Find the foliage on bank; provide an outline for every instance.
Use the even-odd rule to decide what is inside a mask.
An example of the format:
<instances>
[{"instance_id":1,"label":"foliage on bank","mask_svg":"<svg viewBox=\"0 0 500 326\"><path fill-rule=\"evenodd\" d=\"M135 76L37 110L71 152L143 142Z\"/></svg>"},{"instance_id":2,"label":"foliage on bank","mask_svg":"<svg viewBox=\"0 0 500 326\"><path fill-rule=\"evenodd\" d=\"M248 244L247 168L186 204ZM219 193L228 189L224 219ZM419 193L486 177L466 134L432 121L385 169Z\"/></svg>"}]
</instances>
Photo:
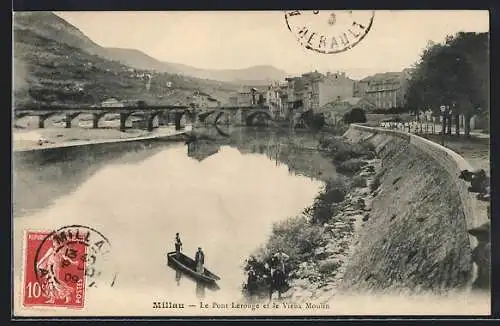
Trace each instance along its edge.
<instances>
[{"instance_id":1,"label":"foliage on bank","mask_svg":"<svg viewBox=\"0 0 500 326\"><path fill-rule=\"evenodd\" d=\"M490 73L489 62L489 33L467 33L461 32L453 36L448 36L443 44L430 42L422 54L412 74L408 90L408 107L415 109L426 109L430 107L437 114L441 105L455 106L454 114L463 113L469 118L478 113L487 115L489 111L489 77ZM469 127L466 125L466 132ZM466 119L466 124L470 120Z\"/></svg>"},{"instance_id":2,"label":"foliage on bank","mask_svg":"<svg viewBox=\"0 0 500 326\"><path fill-rule=\"evenodd\" d=\"M347 195L353 188L366 186L366 180L360 176L353 177L365 164L365 160L374 158L374 148L367 143L349 143L338 137L329 137L325 136L319 140L319 148L330 158L337 167L343 167L347 170L344 175L341 168L336 178L326 180L324 188L315 199L312 205L303 210L302 214L274 224L271 235L267 243L245 262L244 270L248 271L252 266L257 276L257 282L262 290L266 292L266 279L269 273L268 267L272 267L274 263L272 257L280 249L291 257L284 264L287 273L298 269L300 264L312 260L315 256L315 249L327 244L328 238L325 234L324 224L330 222L333 217L342 211ZM331 268L321 268L320 273L331 273Z\"/></svg>"},{"instance_id":3,"label":"foliage on bank","mask_svg":"<svg viewBox=\"0 0 500 326\"><path fill-rule=\"evenodd\" d=\"M343 117L344 123L365 123L367 120L366 114L364 110L360 108L353 108L353 109L346 113L345 113Z\"/></svg>"}]
</instances>

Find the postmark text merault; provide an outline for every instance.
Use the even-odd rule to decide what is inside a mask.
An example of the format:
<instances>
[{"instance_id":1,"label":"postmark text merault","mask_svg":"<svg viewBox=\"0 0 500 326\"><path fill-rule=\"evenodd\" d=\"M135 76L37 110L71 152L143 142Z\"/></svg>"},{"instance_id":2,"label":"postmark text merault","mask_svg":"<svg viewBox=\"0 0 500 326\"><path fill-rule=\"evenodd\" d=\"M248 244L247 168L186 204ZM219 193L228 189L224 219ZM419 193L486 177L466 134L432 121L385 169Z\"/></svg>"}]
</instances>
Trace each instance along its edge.
<instances>
[{"instance_id":1,"label":"postmark text merault","mask_svg":"<svg viewBox=\"0 0 500 326\"><path fill-rule=\"evenodd\" d=\"M372 26L374 15L373 11L295 11L285 11L285 18L288 29L293 33L301 45L308 49L325 54L330 54L343 52L352 48L360 42L368 33Z\"/></svg>"}]
</instances>

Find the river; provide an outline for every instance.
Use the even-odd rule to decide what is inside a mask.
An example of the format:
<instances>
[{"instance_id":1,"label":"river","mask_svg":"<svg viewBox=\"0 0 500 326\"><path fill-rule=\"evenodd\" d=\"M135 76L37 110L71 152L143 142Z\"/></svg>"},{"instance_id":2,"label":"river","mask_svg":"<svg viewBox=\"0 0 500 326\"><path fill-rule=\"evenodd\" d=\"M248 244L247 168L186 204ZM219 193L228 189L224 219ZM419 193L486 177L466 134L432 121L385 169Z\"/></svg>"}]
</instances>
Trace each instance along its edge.
<instances>
[{"instance_id":1,"label":"river","mask_svg":"<svg viewBox=\"0 0 500 326\"><path fill-rule=\"evenodd\" d=\"M77 224L91 227L99 231L109 239L112 249L108 266L118 275L114 286L87 290L85 308L79 314L175 314L168 311L152 311L152 301L168 301L198 304L199 300L225 302L236 301L241 298L241 285L245 278L242 268L245 259L268 239L273 223L300 214L305 207L311 204L323 185L322 177L335 175L334 166L313 148L318 144L313 134L241 128L222 129L204 129L198 132L206 139L188 144L177 142L154 141L126 144L107 144L18 155L14 159L14 253L15 305L19 309L23 264L23 231L28 230L52 230L67 225ZM206 288L166 265L166 252L172 251L176 232L180 233L184 252L193 258L199 245L204 249L206 267L222 277L217 288Z\"/></svg>"}]
</instances>

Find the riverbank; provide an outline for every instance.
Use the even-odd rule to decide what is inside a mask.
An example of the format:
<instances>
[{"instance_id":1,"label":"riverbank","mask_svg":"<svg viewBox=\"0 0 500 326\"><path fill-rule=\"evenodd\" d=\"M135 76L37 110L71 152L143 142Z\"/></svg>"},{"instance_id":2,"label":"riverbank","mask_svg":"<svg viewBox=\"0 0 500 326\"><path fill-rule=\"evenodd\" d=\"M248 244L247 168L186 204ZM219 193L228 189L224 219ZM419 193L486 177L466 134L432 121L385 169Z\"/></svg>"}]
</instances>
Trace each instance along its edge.
<instances>
[{"instance_id":1,"label":"riverbank","mask_svg":"<svg viewBox=\"0 0 500 326\"><path fill-rule=\"evenodd\" d=\"M281 297L301 303L311 301L327 304L337 295L346 270L346 265L358 241L359 232L370 218L370 213L373 200L377 193L377 176L376 171L380 170L381 163L379 159L363 160L365 165L351 183L350 190L345 196L345 200L340 203L339 211L333 217L323 224L321 232L325 242L313 250L313 259L301 263L296 271L291 273L290 289Z\"/></svg>"},{"instance_id":2,"label":"riverbank","mask_svg":"<svg viewBox=\"0 0 500 326\"><path fill-rule=\"evenodd\" d=\"M76 146L83 145L107 143L133 141L167 137L177 135L183 134L191 128L178 131L171 127L163 127L157 128L150 132L146 130L136 129L127 129L125 132L115 128L104 128L100 129L80 128L51 128L31 130L17 129L13 129L13 151L18 152L44 149Z\"/></svg>"},{"instance_id":3,"label":"riverbank","mask_svg":"<svg viewBox=\"0 0 500 326\"><path fill-rule=\"evenodd\" d=\"M343 187L326 185L325 191L318 196L314 207L305 210L305 214L331 216L320 223L314 223L314 219L297 217L275 229L264 249L251 259L270 264L269 254L280 248L291 257L287 264L289 287L283 295L284 299L299 302L313 301L319 303L330 302L336 296L357 293L372 293L407 297L411 295L443 295L466 292L477 275L474 270L471 251L475 246L473 238L466 231L481 224L489 219L473 195L467 192L465 182L458 179L459 170L468 166L463 158L432 143L406 134L352 128L340 139L319 141L319 148L336 163L337 171L345 175L342 200L333 203L326 200ZM478 303L488 309L488 295L477 297L482 301ZM298 257L294 248L302 248ZM367 155L358 155L367 149Z\"/></svg>"},{"instance_id":4,"label":"riverbank","mask_svg":"<svg viewBox=\"0 0 500 326\"><path fill-rule=\"evenodd\" d=\"M245 269L253 268L257 275L258 296L265 297L269 271L268 267L274 268L273 254L280 249L290 257L285 264L288 282L283 298L290 299L299 304L313 299L319 303L327 303L333 293L345 270L344 265L348 258L358 229L370 218L371 200L377 171L380 167L380 160L375 157L374 147L367 143L350 144L339 137L323 134L318 143L318 148L336 167L338 174L334 179L324 179L325 185L323 191L317 196L313 204L305 209L301 215L293 217L275 225L269 241L248 260Z\"/></svg>"}]
</instances>

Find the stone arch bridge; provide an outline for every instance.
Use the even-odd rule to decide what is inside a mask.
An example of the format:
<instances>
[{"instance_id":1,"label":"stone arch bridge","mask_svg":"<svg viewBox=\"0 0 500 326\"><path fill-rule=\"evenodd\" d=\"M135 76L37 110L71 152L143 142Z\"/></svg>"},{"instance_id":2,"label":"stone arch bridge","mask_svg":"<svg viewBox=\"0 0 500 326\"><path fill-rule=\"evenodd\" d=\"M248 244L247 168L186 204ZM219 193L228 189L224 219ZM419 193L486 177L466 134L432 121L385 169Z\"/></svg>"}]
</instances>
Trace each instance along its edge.
<instances>
[{"instance_id":1,"label":"stone arch bridge","mask_svg":"<svg viewBox=\"0 0 500 326\"><path fill-rule=\"evenodd\" d=\"M127 119L131 116L142 116L146 122L148 130L153 130L153 122L155 117L162 116L165 120L174 122L177 130L182 129L181 120L183 116L187 116L193 124L206 123L211 118L213 124L217 124L222 117L226 116L226 121L230 120L233 125L252 125L257 117L274 120L272 116L267 109L256 106L242 107L193 108L189 106L140 106L118 107L66 106L49 105L45 106L32 106L18 107L14 108L14 119L19 119L28 116L38 116L38 128L44 128L46 120L50 117L65 115L66 128L71 128L73 120L81 114L91 114L93 118L93 128L99 128L99 121L107 114L120 114L120 130L125 130Z\"/></svg>"}]
</instances>

